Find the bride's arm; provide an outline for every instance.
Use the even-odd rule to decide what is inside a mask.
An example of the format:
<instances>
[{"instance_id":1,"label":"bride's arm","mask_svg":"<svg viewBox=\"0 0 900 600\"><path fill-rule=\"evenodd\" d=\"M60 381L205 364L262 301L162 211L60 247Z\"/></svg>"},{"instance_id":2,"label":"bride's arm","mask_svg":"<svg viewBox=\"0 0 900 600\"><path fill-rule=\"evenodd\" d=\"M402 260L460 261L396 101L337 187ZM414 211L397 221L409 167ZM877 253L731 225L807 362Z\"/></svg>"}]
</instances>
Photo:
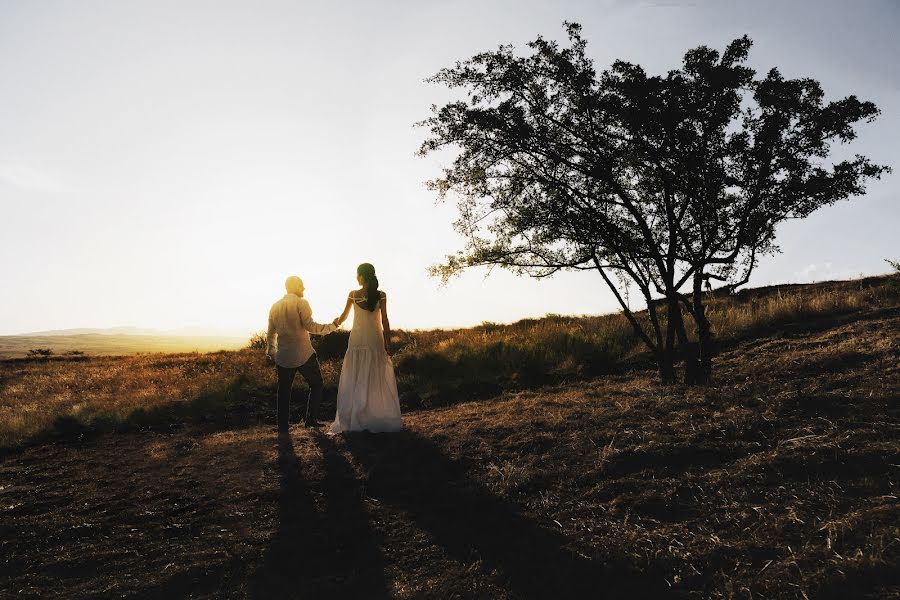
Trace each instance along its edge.
<instances>
[{"instance_id":1,"label":"bride's arm","mask_svg":"<svg viewBox=\"0 0 900 600\"><path fill-rule=\"evenodd\" d=\"M389 320L387 312L387 299L386 295L383 291L380 299L381 305L381 317L384 334L384 339L385 349L388 354L391 354L391 333Z\"/></svg>"},{"instance_id":2,"label":"bride's arm","mask_svg":"<svg viewBox=\"0 0 900 600\"><path fill-rule=\"evenodd\" d=\"M344 311L334 322L335 326L340 326L347 318L351 309L353 302L352 295L348 295Z\"/></svg>"}]
</instances>

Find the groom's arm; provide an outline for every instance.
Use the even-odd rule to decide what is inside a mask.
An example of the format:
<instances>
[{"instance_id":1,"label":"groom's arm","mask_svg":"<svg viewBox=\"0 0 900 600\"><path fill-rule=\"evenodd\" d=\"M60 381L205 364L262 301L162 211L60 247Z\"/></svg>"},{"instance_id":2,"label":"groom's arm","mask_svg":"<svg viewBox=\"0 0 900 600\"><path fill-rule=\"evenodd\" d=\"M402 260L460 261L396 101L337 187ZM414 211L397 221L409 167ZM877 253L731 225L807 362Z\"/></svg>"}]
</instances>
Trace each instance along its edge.
<instances>
[{"instance_id":1,"label":"groom's arm","mask_svg":"<svg viewBox=\"0 0 900 600\"><path fill-rule=\"evenodd\" d=\"M315 322L312 318L312 309L308 302L304 298L300 304L300 316L302 325L310 334L323 335L333 332L338 328L334 323L326 324L320 324Z\"/></svg>"},{"instance_id":2,"label":"groom's arm","mask_svg":"<svg viewBox=\"0 0 900 600\"><path fill-rule=\"evenodd\" d=\"M266 356L274 358L274 344L276 337L276 331L272 311L269 312L268 324L266 342Z\"/></svg>"}]
</instances>

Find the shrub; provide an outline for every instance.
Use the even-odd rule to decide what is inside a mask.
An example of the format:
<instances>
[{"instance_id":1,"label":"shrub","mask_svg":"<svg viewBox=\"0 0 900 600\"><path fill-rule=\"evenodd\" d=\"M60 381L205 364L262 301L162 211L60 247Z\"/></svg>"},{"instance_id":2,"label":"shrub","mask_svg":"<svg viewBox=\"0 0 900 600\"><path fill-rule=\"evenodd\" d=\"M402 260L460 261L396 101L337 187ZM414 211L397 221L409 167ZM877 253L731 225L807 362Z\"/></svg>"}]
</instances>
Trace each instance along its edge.
<instances>
[{"instance_id":1,"label":"shrub","mask_svg":"<svg viewBox=\"0 0 900 600\"><path fill-rule=\"evenodd\" d=\"M335 359L342 359L346 351L350 332L345 330L340 329L332 333L324 336L311 336L311 341L320 361Z\"/></svg>"},{"instance_id":2,"label":"shrub","mask_svg":"<svg viewBox=\"0 0 900 600\"><path fill-rule=\"evenodd\" d=\"M267 346L267 332L263 331L259 331L251 335L248 342L247 348L252 349L260 349L265 350Z\"/></svg>"}]
</instances>

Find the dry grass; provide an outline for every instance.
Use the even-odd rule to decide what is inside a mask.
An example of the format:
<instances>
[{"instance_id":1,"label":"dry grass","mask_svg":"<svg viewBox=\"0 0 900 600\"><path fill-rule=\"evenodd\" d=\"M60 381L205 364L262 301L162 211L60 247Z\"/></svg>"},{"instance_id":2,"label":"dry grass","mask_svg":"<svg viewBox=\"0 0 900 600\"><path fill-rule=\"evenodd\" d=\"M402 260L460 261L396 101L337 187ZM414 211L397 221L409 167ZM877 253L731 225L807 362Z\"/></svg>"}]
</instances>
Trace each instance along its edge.
<instances>
[{"instance_id":1,"label":"dry grass","mask_svg":"<svg viewBox=\"0 0 900 600\"><path fill-rule=\"evenodd\" d=\"M180 409L200 405L199 411L210 409L216 404L226 405L234 402L235 383L253 377L261 383L271 375L264 362L245 352L222 352L212 354L144 355L121 357L71 358L7 361L0 373L0 446L11 446L41 434L78 426L86 428L106 428L151 416L154 409L166 408L176 415Z\"/></svg>"},{"instance_id":2,"label":"dry grass","mask_svg":"<svg viewBox=\"0 0 900 600\"><path fill-rule=\"evenodd\" d=\"M514 389L527 389L536 385L574 381L593 376L618 372L639 357L646 364L645 349L622 314L593 317L570 317L550 315L542 319L528 319L509 325L486 324L471 329L399 332L397 340L400 350L396 363L410 406L437 406L464 398L475 399ZM734 296L708 294L708 317L717 340L725 347L747 338L768 333L785 325L898 305L900 301L899 275L851 281L801 285L788 285L746 290ZM646 313L639 313L638 318L646 319Z\"/></svg>"},{"instance_id":3,"label":"dry grass","mask_svg":"<svg viewBox=\"0 0 900 600\"><path fill-rule=\"evenodd\" d=\"M466 461L491 490L555 524L579 553L601 562L614 561L654 574L694 597L877 598L900 593L900 505L897 482L900 457L899 361L900 313L896 308L884 317L856 320L822 332L798 329L787 336L741 343L723 356L720 384L704 390L660 388L650 375L607 378L590 386L567 386L551 393L523 393L500 404L469 405L427 415L428 426L450 455Z\"/></svg>"},{"instance_id":4,"label":"dry grass","mask_svg":"<svg viewBox=\"0 0 900 600\"><path fill-rule=\"evenodd\" d=\"M237 419L265 422L270 419L275 377L259 351L244 350L206 354L147 354L118 357L64 357L0 361L0 448L15 446L45 435L68 435L202 420L222 422ZM471 329L397 332L395 362L404 410L439 406L552 384L580 381L599 375L617 373L633 364L643 350L621 314L596 317L549 316L508 325L485 324ZM788 325L900 305L895 276L852 281L747 290L734 297L710 297L710 318L719 343L726 348L744 339L766 334ZM326 384L325 411L332 409L347 332L316 339Z\"/></svg>"},{"instance_id":5,"label":"dry grass","mask_svg":"<svg viewBox=\"0 0 900 600\"><path fill-rule=\"evenodd\" d=\"M900 275L868 278L852 281L830 282L815 284L774 286L770 288L749 289L732 297L713 297L709 305L708 317L718 338L725 340L734 340L769 332L775 327L824 317L844 315L870 309L896 306L900 301Z\"/></svg>"},{"instance_id":6,"label":"dry grass","mask_svg":"<svg viewBox=\"0 0 900 600\"><path fill-rule=\"evenodd\" d=\"M407 413L405 433L331 438L299 427L279 441L270 427L246 420L209 419L162 430L140 430L30 446L9 452L0 464L0 596L58 598L113 596L224 598L320 597L467 598L885 598L900 595L900 404L900 307L893 305L787 323L763 335L736 340L723 350L716 384L703 389L658 386L652 372L633 372L499 395L493 399ZM173 396L221 384L221 374L256 360L252 355L171 356L170 374L179 384L155 393ZM114 399L115 384L94 374L96 387ZM165 363L151 362L140 377L153 379ZM195 389L191 380L211 377ZM53 361L32 367L55 368Z\"/></svg>"}]
</instances>

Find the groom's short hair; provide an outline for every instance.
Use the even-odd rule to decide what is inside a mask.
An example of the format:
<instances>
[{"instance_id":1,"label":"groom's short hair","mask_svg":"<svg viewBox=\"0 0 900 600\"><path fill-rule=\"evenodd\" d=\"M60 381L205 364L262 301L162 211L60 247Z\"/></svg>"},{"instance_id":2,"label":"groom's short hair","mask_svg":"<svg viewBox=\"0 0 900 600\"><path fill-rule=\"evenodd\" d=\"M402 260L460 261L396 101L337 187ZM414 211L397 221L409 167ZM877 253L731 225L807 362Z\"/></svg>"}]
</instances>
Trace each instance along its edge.
<instances>
[{"instance_id":1,"label":"groom's short hair","mask_svg":"<svg viewBox=\"0 0 900 600\"><path fill-rule=\"evenodd\" d=\"M303 290L304 286L302 280L297 276L289 276L285 281L285 288L288 293L300 294Z\"/></svg>"}]
</instances>

